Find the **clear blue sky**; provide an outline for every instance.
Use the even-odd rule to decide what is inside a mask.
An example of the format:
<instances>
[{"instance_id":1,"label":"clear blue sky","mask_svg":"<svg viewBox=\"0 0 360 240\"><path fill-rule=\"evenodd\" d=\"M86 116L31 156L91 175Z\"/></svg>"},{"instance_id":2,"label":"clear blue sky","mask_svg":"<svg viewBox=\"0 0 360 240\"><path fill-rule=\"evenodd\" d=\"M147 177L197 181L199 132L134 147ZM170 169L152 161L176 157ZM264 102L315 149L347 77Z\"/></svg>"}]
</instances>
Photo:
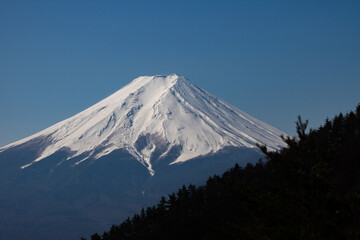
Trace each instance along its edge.
<instances>
[{"instance_id":1,"label":"clear blue sky","mask_svg":"<svg viewBox=\"0 0 360 240\"><path fill-rule=\"evenodd\" d=\"M360 101L360 1L222 1L54 1L39 1L0 0L0 146L5 145L37 132L77 113L111 94L138 76L177 73L185 76L198 85L244 111L290 134L295 134L295 121L298 114L309 119L311 127L319 127L327 116L332 117L341 111L346 112L355 108Z\"/></svg>"}]
</instances>

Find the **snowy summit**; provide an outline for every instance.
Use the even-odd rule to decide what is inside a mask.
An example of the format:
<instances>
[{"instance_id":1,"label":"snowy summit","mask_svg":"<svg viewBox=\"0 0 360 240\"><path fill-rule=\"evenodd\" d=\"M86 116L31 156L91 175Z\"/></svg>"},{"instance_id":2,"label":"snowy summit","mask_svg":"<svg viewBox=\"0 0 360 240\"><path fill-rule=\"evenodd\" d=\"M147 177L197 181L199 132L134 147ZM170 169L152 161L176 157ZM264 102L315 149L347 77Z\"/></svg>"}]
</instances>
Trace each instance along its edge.
<instances>
[{"instance_id":1,"label":"snowy summit","mask_svg":"<svg viewBox=\"0 0 360 240\"><path fill-rule=\"evenodd\" d=\"M199 156L214 153L227 146L250 148L257 148L256 144L264 144L271 150L278 150L285 146L280 136L286 134L267 124L254 118L195 85L184 77L173 74L168 76L142 76L135 79L123 88L96 104L70 118L56 124L36 134L1 148L0 152L40 137L48 138L48 143L36 159L20 168L24 169L64 148L69 149L70 154L67 160L80 156L84 156L73 165L75 166L89 159L98 159L118 149L125 149L147 168L152 175L154 174L152 167L152 153L161 146L163 150L159 158L164 157L175 146L180 146L181 150L179 155L171 164L184 162ZM146 137L147 141L139 142Z\"/></svg>"}]
</instances>

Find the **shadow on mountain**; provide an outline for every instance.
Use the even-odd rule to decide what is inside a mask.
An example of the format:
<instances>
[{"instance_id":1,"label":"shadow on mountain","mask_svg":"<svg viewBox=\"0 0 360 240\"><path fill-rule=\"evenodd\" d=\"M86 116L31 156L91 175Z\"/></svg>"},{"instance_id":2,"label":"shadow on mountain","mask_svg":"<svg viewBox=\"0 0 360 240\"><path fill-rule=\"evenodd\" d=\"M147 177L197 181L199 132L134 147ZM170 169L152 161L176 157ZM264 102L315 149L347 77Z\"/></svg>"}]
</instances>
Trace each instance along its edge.
<instances>
[{"instance_id":1,"label":"shadow on mountain","mask_svg":"<svg viewBox=\"0 0 360 240\"><path fill-rule=\"evenodd\" d=\"M209 176L221 173L233 166L236 162L242 165L256 161L262 156L258 150L235 148L226 148L216 153L194 159L184 163L168 165L179 156L180 148L175 146L169 152L166 157L152 164L156 174L152 177L146 168L125 150L118 150L97 160L89 159L77 165L74 164L86 157L86 153L68 160L69 149L64 148L50 156L22 170L18 167L29 163L30 159L35 159L39 154L38 142L21 146L0 153L0 239L58 239L77 239L81 236L94 231L102 231L115 222L120 222L140 209L156 203L162 195L170 193L183 184L203 184ZM155 151L154 154L161 155Z\"/></svg>"}]
</instances>

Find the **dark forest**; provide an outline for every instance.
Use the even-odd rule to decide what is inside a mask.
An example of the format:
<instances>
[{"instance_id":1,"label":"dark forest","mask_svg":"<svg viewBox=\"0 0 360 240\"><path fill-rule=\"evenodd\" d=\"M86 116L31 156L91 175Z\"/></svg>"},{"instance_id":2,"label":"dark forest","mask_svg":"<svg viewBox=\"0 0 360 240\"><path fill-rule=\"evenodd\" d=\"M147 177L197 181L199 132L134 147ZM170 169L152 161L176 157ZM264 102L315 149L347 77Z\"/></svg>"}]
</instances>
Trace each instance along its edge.
<instances>
[{"instance_id":1,"label":"dark forest","mask_svg":"<svg viewBox=\"0 0 360 240\"><path fill-rule=\"evenodd\" d=\"M296 123L297 137L283 137L288 146L279 152L268 152L265 146L259 146L266 156L255 165L248 164L245 168L236 165L221 176L216 175L209 178L204 186L184 186L176 192L162 198L156 206L149 207L118 225L113 225L110 230L101 234L96 233L91 236L91 240L140 239L277 239L360 239L360 104L355 111L335 116L332 120L326 119L325 124L317 129L307 129L308 121L304 121L299 117Z\"/></svg>"}]
</instances>

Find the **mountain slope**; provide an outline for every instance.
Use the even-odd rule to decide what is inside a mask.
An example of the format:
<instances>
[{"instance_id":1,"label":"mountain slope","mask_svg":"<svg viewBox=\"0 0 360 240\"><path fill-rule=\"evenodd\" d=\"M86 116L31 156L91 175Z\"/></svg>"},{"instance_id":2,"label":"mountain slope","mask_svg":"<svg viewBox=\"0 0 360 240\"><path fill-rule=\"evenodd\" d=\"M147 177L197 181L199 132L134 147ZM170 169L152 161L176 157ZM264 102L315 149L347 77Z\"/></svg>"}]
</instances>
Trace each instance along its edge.
<instances>
[{"instance_id":1,"label":"mountain slope","mask_svg":"<svg viewBox=\"0 0 360 240\"><path fill-rule=\"evenodd\" d=\"M39 138L47 138L46 147L40 152L36 159L22 166L24 168L44 159L62 149L68 149L69 153L68 160L79 156L83 157L73 164L77 165L90 158L97 159L119 149L125 149L148 169L150 173L154 174L151 162L151 156L154 151L161 149L160 157L164 157L175 146L181 146L180 154L172 163L183 162L196 157L216 152L227 146L251 148L256 148L257 143L266 145L272 150L277 150L285 145L280 137L284 133L254 118L221 100L204 90L199 88L183 77L174 74L167 76L146 76L137 78L123 88L96 104L74 116L50 127L36 134L4 147L0 148L0 152ZM146 136L151 141L141 144Z\"/></svg>"},{"instance_id":2,"label":"mountain slope","mask_svg":"<svg viewBox=\"0 0 360 240\"><path fill-rule=\"evenodd\" d=\"M30 240L45 239L64 240L78 239L83 235L93 231L103 231L116 222L120 222L140 208L154 204L162 195L170 193L184 184L203 184L210 175L222 173L237 163L242 166L250 162L254 163L264 156L255 144L265 144L272 150L280 149L284 144L279 136L284 133L256 119L196 86L186 79L175 74L168 76L146 76L137 78L114 94L74 116L29 137L0 148L0 239L4 240L25 239Z\"/></svg>"}]
</instances>

